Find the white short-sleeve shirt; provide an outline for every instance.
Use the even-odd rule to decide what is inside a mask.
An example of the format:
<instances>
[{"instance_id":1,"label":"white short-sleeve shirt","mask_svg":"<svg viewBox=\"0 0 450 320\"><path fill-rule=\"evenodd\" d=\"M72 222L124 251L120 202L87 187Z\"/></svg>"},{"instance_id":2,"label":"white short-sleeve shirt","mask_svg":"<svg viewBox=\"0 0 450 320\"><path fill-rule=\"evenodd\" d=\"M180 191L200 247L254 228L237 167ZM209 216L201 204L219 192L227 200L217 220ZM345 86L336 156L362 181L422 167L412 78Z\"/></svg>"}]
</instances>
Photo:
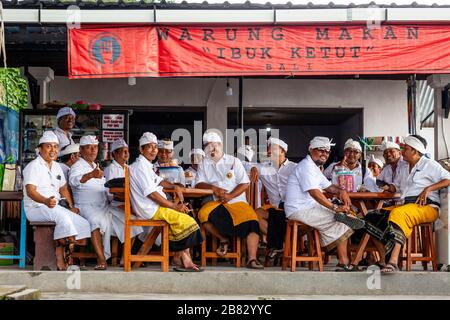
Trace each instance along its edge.
<instances>
[{"instance_id":1,"label":"white short-sleeve shirt","mask_svg":"<svg viewBox=\"0 0 450 320\"><path fill-rule=\"evenodd\" d=\"M151 219L159 208L159 205L148 197L148 196L154 192L158 192L162 196L167 199L167 198L160 183L164 180L154 172L152 163L146 159L143 155L140 155L133 164L129 165L130 179L130 198L133 209L138 217L145 219Z\"/></svg>"},{"instance_id":2,"label":"white short-sleeve shirt","mask_svg":"<svg viewBox=\"0 0 450 320\"><path fill-rule=\"evenodd\" d=\"M314 162L309 155L299 163L295 168L288 180L286 194L286 198L284 206L287 218L288 217L295 212L309 209L318 204L314 198L307 191L316 189L321 190L328 188L331 184L331 183L323 174L319 168Z\"/></svg>"},{"instance_id":3,"label":"white short-sleeve shirt","mask_svg":"<svg viewBox=\"0 0 450 320\"><path fill-rule=\"evenodd\" d=\"M259 172L259 177L266 190L271 205L275 207L279 206L280 202L284 202L286 197L286 190L288 179L297 165L297 163L293 162L288 159L286 159L283 164L281 164L278 170L270 163L260 164L255 165Z\"/></svg>"},{"instance_id":4,"label":"white short-sleeve shirt","mask_svg":"<svg viewBox=\"0 0 450 320\"><path fill-rule=\"evenodd\" d=\"M104 172L105 180L108 181L117 178L123 178L125 177L125 173L124 169L117 161L113 160L109 166L105 168Z\"/></svg>"},{"instance_id":5,"label":"white short-sleeve shirt","mask_svg":"<svg viewBox=\"0 0 450 320\"><path fill-rule=\"evenodd\" d=\"M59 151L61 151L61 149L70 144L74 144L75 143L73 139L72 138L72 133L70 132L68 133L68 137L65 132L65 131L58 127L54 130L59 142L58 147Z\"/></svg>"},{"instance_id":6,"label":"white short-sleeve shirt","mask_svg":"<svg viewBox=\"0 0 450 320\"><path fill-rule=\"evenodd\" d=\"M59 189L66 184L66 180L59 164L53 160L50 169L44 159L40 156L39 156L29 163L25 168L23 172L23 186L32 185L36 186L36 191L43 196L47 198L53 196L58 200L60 199ZM44 204L36 202L27 196L26 187L23 191L24 195L24 205L26 210L44 205Z\"/></svg>"},{"instance_id":7,"label":"white short-sleeve shirt","mask_svg":"<svg viewBox=\"0 0 450 320\"><path fill-rule=\"evenodd\" d=\"M402 185L404 186L407 178L409 174L409 164L401 158L398 162L394 173L392 165L386 165L380 174L377 178L377 180L384 182L388 184L391 184L395 186L398 192L402 193Z\"/></svg>"},{"instance_id":8,"label":"white short-sleeve shirt","mask_svg":"<svg viewBox=\"0 0 450 320\"><path fill-rule=\"evenodd\" d=\"M446 170L437 162L424 156L421 157L421 158L412 169L402 187L402 198L409 197L417 196L427 187L431 185L439 182L445 179L450 179L450 172ZM429 193L428 198L435 202L440 203L439 191L437 190Z\"/></svg>"},{"instance_id":9,"label":"white short-sleeve shirt","mask_svg":"<svg viewBox=\"0 0 450 320\"><path fill-rule=\"evenodd\" d=\"M226 190L228 193L234 190L239 184L250 183L249 178L241 161L237 158L228 154L224 154L222 158L217 162L209 158L205 158L199 165L196 178L196 184L202 183L202 182L216 186ZM247 202L245 192L244 192L237 197L232 199L227 203L243 202Z\"/></svg>"}]
</instances>

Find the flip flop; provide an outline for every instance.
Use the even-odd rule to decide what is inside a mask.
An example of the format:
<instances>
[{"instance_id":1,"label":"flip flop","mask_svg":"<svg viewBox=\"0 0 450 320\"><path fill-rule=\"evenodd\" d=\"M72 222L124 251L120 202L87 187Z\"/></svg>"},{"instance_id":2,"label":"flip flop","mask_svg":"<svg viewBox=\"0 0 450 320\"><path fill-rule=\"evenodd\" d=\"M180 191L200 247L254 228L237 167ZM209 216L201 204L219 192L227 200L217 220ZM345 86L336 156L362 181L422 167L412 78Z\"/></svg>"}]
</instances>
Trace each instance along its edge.
<instances>
[{"instance_id":1,"label":"flip flop","mask_svg":"<svg viewBox=\"0 0 450 320\"><path fill-rule=\"evenodd\" d=\"M107 266L105 262L104 264L97 264L94 268L94 270L98 271L102 271L107 270Z\"/></svg>"},{"instance_id":2,"label":"flip flop","mask_svg":"<svg viewBox=\"0 0 450 320\"><path fill-rule=\"evenodd\" d=\"M249 261L248 261L246 265L247 268L252 269L256 269L260 270L265 268L264 267L257 259L253 259ZM254 261L254 265L253 263Z\"/></svg>"},{"instance_id":3,"label":"flip flop","mask_svg":"<svg viewBox=\"0 0 450 320\"><path fill-rule=\"evenodd\" d=\"M220 255L218 256L222 257L226 255L228 251L228 247L230 243L229 242L228 240L224 241L220 241L220 243L219 247L216 251L217 255Z\"/></svg>"},{"instance_id":4,"label":"flip flop","mask_svg":"<svg viewBox=\"0 0 450 320\"><path fill-rule=\"evenodd\" d=\"M399 270L398 266L394 264L389 263L383 268L382 268L380 272L385 275L388 274L394 274L398 272ZM383 271L384 270L386 271Z\"/></svg>"},{"instance_id":5,"label":"flip flop","mask_svg":"<svg viewBox=\"0 0 450 320\"><path fill-rule=\"evenodd\" d=\"M181 267L174 267L173 270L177 272L202 272L205 270L200 267L196 267L199 269L189 268L187 268L183 267L179 266Z\"/></svg>"}]
</instances>

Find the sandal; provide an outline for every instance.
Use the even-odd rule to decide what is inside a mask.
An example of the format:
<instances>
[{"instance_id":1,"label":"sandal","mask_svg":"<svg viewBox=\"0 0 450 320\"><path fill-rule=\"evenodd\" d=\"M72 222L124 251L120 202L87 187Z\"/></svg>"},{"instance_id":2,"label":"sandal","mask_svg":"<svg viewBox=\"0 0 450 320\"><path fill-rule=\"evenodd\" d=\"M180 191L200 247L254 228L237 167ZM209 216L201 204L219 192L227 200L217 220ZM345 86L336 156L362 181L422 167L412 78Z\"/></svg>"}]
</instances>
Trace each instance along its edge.
<instances>
[{"instance_id":1,"label":"sandal","mask_svg":"<svg viewBox=\"0 0 450 320\"><path fill-rule=\"evenodd\" d=\"M355 265L351 264L348 265L339 263L335 266L338 268L334 270L337 272L351 272L358 271Z\"/></svg>"},{"instance_id":2,"label":"sandal","mask_svg":"<svg viewBox=\"0 0 450 320\"><path fill-rule=\"evenodd\" d=\"M381 269L381 273L384 274L393 274L398 272L399 270L398 266L394 264L390 263L389 262L386 266Z\"/></svg>"},{"instance_id":3,"label":"sandal","mask_svg":"<svg viewBox=\"0 0 450 320\"><path fill-rule=\"evenodd\" d=\"M256 259L252 259L247 262L246 267L252 269L264 269L264 266Z\"/></svg>"},{"instance_id":4,"label":"sandal","mask_svg":"<svg viewBox=\"0 0 450 320\"><path fill-rule=\"evenodd\" d=\"M107 266L106 263L100 263L102 264L97 264L94 268L94 270L100 271L107 270Z\"/></svg>"},{"instance_id":5,"label":"sandal","mask_svg":"<svg viewBox=\"0 0 450 320\"><path fill-rule=\"evenodd\" d=\"M216 251L217 255L221 256L222 257L226 255L228 251L229 241L227 240L223 241L220 241L220 243L219 247Z\"/></svg>"},{"instance_id":6,"label":"sandal","mask_svg":"<svg viewBox=\"0 0 450 320\"><path fill-rule=\"evenodd\" d=\"M267 256L269 258L267 259L274 260L281 254L284 252L284 249L271 249L268 254Z\"/></svg>"},{"instance_id":7,"label":"sandal","mask_svg":"<svg viewBox=\"0 0 450 320\"><path fill-rule=\"evenodd\" d=\"M195 265L195 268L186 268L182 266L176 267L173 268L174 271L179 272L202 272L205 270Z\"/></svg>"}]
</instances>

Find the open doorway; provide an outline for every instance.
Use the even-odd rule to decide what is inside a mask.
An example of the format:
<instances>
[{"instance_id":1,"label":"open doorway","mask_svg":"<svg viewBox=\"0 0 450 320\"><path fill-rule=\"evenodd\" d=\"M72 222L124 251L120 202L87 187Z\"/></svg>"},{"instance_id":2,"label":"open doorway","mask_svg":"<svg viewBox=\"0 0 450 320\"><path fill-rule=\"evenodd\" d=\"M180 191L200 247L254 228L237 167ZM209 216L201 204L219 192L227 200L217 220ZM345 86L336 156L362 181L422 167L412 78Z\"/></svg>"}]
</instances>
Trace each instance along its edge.
<instances>
[{"instance_id":1,"label":"open doorway","mask_svg":"<svg viewBox=\"0 0 450 320\"><path fill-rule=\"evenodd\" d=\"M363 108L291 108L280 107L276 108L244 108L244 130L252 128L256 130L271 128L270 130L279 129L279 137L289 145L288 156L290 160L298 162L307 155L309 142L314 136L325 136L333 139L336 144L330 155L329 162L337 160L343 156L343 145L348 138L355 138L363 136ZM237 129L237 118L238 108L228 108L228 128L233 129ZM258 141L259 146L265 143Z\"/></svg>"}]
</instances>

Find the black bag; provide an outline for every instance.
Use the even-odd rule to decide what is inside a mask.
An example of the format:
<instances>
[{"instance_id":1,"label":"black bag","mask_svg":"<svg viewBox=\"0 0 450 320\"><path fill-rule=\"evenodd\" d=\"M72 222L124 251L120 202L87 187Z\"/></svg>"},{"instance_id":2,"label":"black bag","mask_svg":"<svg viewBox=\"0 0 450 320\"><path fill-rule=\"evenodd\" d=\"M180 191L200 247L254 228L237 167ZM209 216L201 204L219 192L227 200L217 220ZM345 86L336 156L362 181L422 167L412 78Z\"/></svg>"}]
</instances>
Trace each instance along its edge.
<instances>
[{"instance_id":1,"label":"black bag","mask_svg":"<svg viewBox=\"0 0 450 320\"><path fill-rule=\"evenodd\" d=\"M115 178L106 182L105 185L106 188L114 188L114 187L118 188L122 187L122 189L125 185L125 178Z\"/></svg>"}]
</instances>

